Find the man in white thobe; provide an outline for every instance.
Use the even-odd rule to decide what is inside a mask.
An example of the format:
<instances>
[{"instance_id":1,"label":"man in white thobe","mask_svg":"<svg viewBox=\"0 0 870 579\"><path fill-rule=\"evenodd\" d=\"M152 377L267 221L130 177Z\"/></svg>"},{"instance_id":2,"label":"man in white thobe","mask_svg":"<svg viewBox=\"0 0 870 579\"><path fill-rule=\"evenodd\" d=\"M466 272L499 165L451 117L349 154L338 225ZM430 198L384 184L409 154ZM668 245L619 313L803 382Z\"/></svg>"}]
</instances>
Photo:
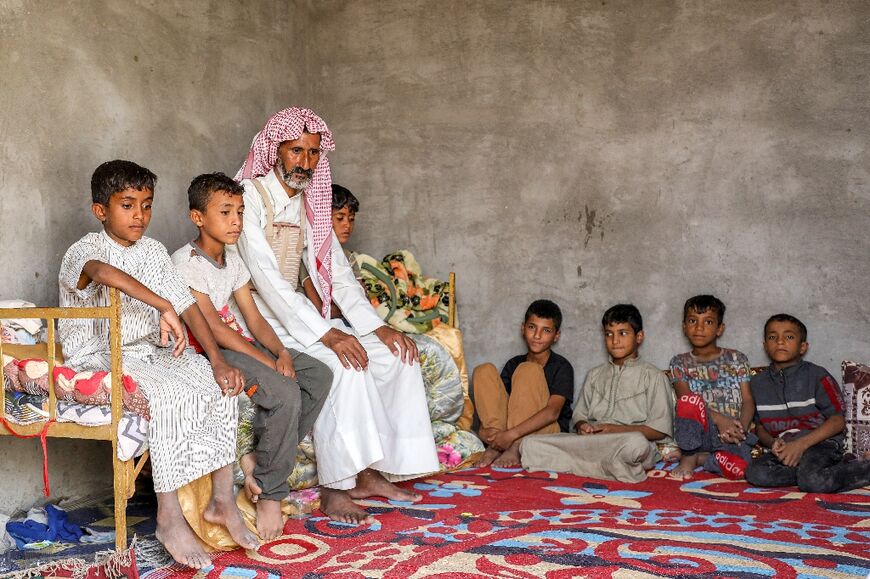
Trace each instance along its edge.
<instances>
[{"instance_id":1,"label":"man in white thobe","mask_svg":"<svg viewBox=\"0 0 870 579\"><path fill-rule=\"evenodd\" d=\"M439 470L415 342L388 326L377 315L355 277L331 228L331 176L325 151L335 149L330 130L312 110L292 107L274 114L255 138L245 163L236 176L245 188L244 225L238 248L251 273L258 307L286 346L307 353L329 365L334 374L331 391L313 429L319 480L322 487L321 510L332 519L350 523L372 522L370 515L351 500L374 496L406 501L418 501L421 496L393 485L390 481L406 480ZM298 268L303 258L324 304L320 313L298 289ZM344 319L329 320L332 300L340 307Z\"/></svg>"}]
</instances>

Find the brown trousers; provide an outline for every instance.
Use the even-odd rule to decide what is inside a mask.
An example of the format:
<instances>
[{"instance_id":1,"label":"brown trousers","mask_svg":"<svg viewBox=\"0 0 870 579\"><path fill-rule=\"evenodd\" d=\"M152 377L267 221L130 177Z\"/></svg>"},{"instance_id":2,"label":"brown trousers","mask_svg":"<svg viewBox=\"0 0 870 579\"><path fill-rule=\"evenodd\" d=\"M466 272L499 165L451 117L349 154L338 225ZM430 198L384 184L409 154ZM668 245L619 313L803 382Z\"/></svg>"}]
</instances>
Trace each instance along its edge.
<instances>
[{"instance_id":1,"label":"brown trousers","mask_svg":"<svg viewBox=\"0 0 870 579\"><path fill-rule=\"evenodd\" d=\"M509 429L527 420L546 406L550 396L542 365L532 362L523 362L517 367L512 376L512 390L509 397L498 371L493 364L487 363L476 367L473 372L472 379L475 406L481 421L481 428ZM560 432L559 422L553 422L530 434L550 434Z\"/></svg>"}]
</instances>

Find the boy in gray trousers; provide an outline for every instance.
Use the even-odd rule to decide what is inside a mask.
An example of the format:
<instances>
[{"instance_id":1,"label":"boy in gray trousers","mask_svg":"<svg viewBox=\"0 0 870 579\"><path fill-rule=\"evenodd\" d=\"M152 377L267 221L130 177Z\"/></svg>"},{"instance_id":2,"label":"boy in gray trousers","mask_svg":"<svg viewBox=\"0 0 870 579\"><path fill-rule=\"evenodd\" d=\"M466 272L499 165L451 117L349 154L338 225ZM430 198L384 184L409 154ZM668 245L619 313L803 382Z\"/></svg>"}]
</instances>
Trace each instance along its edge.
<instances>
[{"instance_id":1,"label":"boy in gray trousers","mask_svg":"<svg viewBox=\"0 0 870 579\"><path fill-rule=\"evenodd\" d=\"M241 234L244 207L242 187L222 172L197 176L188 189L190 218L199 229L199 237L174 252L172 260L196 299L226 360L241 370L246 377L245 390L257 409L253 424L256 446L254 457L244 455L239 460L246 476L245 490L256 504L258 534L265 540L274 540L284 528L280 501L289 494L287 479L294 469L298 440L310 431L326 399L332 380L332 372L325 364L303 353L288 351L258 309L251 294L250 275L234 246ZM246 336L228 308L232 296L253 338ZM197 343L191 339L191 345L196 349Z\"/></svg>"}]
</instances>

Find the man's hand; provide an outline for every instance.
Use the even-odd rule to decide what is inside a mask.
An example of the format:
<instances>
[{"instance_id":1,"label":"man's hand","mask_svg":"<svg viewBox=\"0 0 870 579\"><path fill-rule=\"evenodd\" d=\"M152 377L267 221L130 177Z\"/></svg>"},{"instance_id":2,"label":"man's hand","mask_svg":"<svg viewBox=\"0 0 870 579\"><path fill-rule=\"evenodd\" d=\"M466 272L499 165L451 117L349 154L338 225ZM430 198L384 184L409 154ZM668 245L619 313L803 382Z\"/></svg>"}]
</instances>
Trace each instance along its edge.
<instances>
[{"instance_id":1,"label":"man's hand","mask_svg":"<svg viewBox=\"0 0 870 579\"><path fill-rule=\"evenodd\" d=\"M412 364L415 361L419 360L419 354L415 342L404 334L386 325L384 325L375 330L376 335L390 350L395 355L399 356L402 361L408 364Z\"/></svg>"},{"instance_id":2,"label":"man's hand","mask_svg":"<svg viewBox=\"0 0 870 579\"><path fill-rule=\"evenodd\" d=\"M777 439L772 447L772 451L782 464L789 467L796 467L799 463L806 448L800 438L789 442L786 442L781 439Z\"/></svg>"},{"instance_id":3,"label":"man's hand","mask_svg":"<svg viewBox=\"0 0 870 579\"><path fill-rule=\"evenodd\" d=\"M331 328L320 338L320 342L335 352L339 360L346 369L354 368L359 371L366 369L368 364L367 354L357 338L335 328Z\"/></svg>"},{"instance_id":4,"label":"man's hand","mask_svg":"<svg viewBox=\"0 0 870 579\"><path fill-rule=\"evenodd\" d=\"M286 348L280 351L275 364L276 371L281 374L294 380L298 378L292 361L292 357Z\"/></svg>"},{"instance_id":5,"label":"man's hand","mask_svg":"<svg viewBox=\"0 0 870 579\"><path fill-rule=\"evenodd\" d=\"M161 313L159 322L160 334L160 344L163 348L168 346L170 335L174 340L172 355L175 357L179 357L185 348L187 343L182 323L175 311L171 307Z\"/></svg>"},{"instance_id":6,"label":"man's hand","mask_svg":"<svg viewBox=\"0 0 870 579\"><path fill-rule=\"evenodd\" d=\"M506 430L500 432L495 436L489 445L497 450L505 451L516 441L516 437L510 430Z\"/></svg>"},{"instance_id":7,"label":"man's hand","mask_svg":"<svg viewBox=\"0 0 870 579\"><path fill-rule=\"evenodd\" d=\"M245 379L243 373L238 369L229 365L225 362L212 363L213 374L216 382L221 389L224 395L236 396L241 392L245 384Z\"/></svg>"}]
</instances>

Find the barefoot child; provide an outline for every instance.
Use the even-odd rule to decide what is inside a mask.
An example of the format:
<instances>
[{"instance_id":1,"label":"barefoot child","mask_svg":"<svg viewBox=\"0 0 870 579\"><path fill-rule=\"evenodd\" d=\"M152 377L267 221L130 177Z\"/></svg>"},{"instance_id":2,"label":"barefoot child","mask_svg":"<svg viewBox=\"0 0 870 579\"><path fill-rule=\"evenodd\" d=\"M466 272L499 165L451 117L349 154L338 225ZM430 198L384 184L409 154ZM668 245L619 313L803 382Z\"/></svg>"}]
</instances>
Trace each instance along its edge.
<instances>
[{"instance_id":1,"label":"barefoot child","mask_svg":"<svg viewBox=\"0 0 870 579\"><path fill-rule=\"evenodd\" d=\"M719 347L716 342L725 330L724 322L725 306L716 296L701 295L690 298L684 305L683 332L693 347L691 351L674 357L670 363L671 378L677 399L674 433L682 454L679 465L670 473L673 478L690 479L696 467L703 466L705 470L733 479L743 479L747 461L751 459L751 449L757 442L757 438L749 429L755 410L752 394L749 387L750 371L747 357L739 351Z\"/></svg>"},{"instance_id":2,"label":"barefoot child","mask_svg":"<svg viewBox=\"0 0 870 579\"><path fill-rule=\"evenodd\" d=\"M256 505L258 533L263 540L271 541L282 532L281 500L289 494L287 479L294 469L298 441L310 431L327 396L333 375L326 365L307 355L286 349L259 311L251 295L250 276L234 247L241 232L244 208L242 187L223 173L201 175L193 179L188 190L190 217L199 230L198 237L175 252L171 258L196 300L226 360L242 370L247 378L246 389L257 409L254 425L257 449L253 457L244 456L240 460L246 479L245 490ZM228 309L231 296L235 300L247 327L257 342L253 342L229 325L234 322Z\"/></svg>"},{"instance_id":3,"label":"barefoot child","mask_svg":"<svg viewBox=\"0 0 870 579\"><path fill-rule=\"evenodd\" d=\"M199 569L211 563L182 514L176 490L188 483L211 472L213 493L204 515L205 520L225 526L239 546L255 549L258 539L248 531L234 502L232 465L235 459L237 411L235 396L244 387L244 375L225 361L193 297L175 270L164 245L143 235L150 222L156 177L152 172L131 162L116 160L99 165L92 176L92 212L102 222L103 232L88 234L69 248L63 259L59 275L59 302L61 307L95 307L109 305L109 287L121 289L123 366L148 398L151 417L148 434L158 506L156 535L177 562ZM64 319L58 322L59 337L69 366L79 371L104 371L111 367L108 339L108 320ZM186 343L179 314L212 360L184 352ZM171 350L166 348L170 333L175 341Z\"/></svg>"},{"instance_id":4,"label":"barefoot child","mask_svg":"<svg viewBox=\"0 0 870 579\"><path fill-rule=\"evenodd\" d=\"M521 329L528 353L510 358L499 375L494 365L488 363L475 367L472 379L475 406L481 420L480 437L489 446L475 465L480 467L494 464L502 468L519 464L519 446L524 436L531 434L548 434L568 431L574 390L574 370L569 361L551 350L559 338L562 315L557 303L547 300L536 300L528 307Z\"/></svg>"},{"instance_id":5,"label":"barefoot child","mask_svg":"<svg viewBox=\"0 0 870 579\"><path fill-rule=\"evenodd\" d=\"M870 462L863 460L843 461L845 420L843 414L843 397L839 383L823 368L802 359L808 348L806 327L799 319L787 314L777 314L767 320L764 330L764 349L771 361L771 366L752 378L750 386L757 402L758 434L762 444L770 448L769 452L752 461L746 471L746 480L753 485L763 487L797 486L802 492L821 493L843 492L870 485Z\"/></svg>"},{"instance_id":6,"label":"barefoot child","mask_svg":"<svg viewBox=\"0 0 870 579\"><path fill-rule=\"evenodd\" d=\"M673 400L667 380L663 372L638 357L638 350L644 339L643 322L638 308L629 304L618 304L607 310L602 319L603 334L610 361L589 371L575 406L573 417L576 434L557 434L528 436L520 446L523 467L529 470L551 470L585 476L625 482L639 482L646 479L646 472L660 459L656 444L670 439L673 421Z\"/></svg>"}]
</instances>

